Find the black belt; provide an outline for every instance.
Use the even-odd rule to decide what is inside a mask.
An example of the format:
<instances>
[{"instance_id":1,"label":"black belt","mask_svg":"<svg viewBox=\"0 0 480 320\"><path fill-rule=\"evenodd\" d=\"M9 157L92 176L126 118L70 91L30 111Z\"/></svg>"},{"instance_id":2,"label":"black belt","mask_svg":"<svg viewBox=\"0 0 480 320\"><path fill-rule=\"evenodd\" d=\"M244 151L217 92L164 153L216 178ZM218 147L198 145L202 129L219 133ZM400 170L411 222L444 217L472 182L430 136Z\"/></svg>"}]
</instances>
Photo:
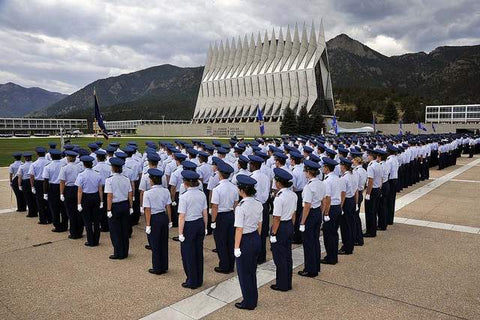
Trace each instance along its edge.
<instances>
[{"instance_id":1,"label":"black belt","mask_svg":"<svg viewBox=\"0 0 480 320\"><path fill-rule=\"evenodd\" d=\"M151 215L161 214L165 214L165 211L160 211L162 212L152 213Z\"/></svg>"}]
</instances>

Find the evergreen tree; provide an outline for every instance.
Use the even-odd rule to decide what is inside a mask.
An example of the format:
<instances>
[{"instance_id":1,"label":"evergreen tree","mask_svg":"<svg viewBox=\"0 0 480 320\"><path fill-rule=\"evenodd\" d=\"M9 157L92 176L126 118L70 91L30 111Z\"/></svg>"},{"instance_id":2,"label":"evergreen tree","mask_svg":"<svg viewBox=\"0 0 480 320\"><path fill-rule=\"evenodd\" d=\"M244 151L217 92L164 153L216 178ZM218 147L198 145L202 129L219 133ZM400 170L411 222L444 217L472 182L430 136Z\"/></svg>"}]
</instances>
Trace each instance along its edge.
<instances>
[{"instance_id":1,"label":"evergreen tree","mask_svg":"<svg viewBox=\"0 0 480 320\"><path fill-rule=\"evenodd\" d=\"M405 104L403 108L404 112L402 119L403 118L404 123L412 123L417 121L417 116L415 110L415 108L413 104Z\"/></svg>"},{"instance_id":2,"label":"evergreen tree","mask_svg":"<svg viewBox=\"0 0 480 320\"><path fill-rule=\"evenodd\" d=\"M369 102L364 102L363 98L357 102L356 107L357 108L356 113L356 120L359 121L367 123L371 123L372 121L372 110L371 106Z\"/></svg>"},{"instance_id":3,"label":"evergreen tree","mask_svg":"<svg viewBox=\"0 0 480 320\"><path fill-rule=\"evenodd\" d=\"M393 101L389 100L389 101L383 111L384 118L384 122L387 123L396 123L398 120L398 113Z\"/></svg>"},{"instance_id":4,"label":"evergreen tree","mask_svg":"<svg viewBox=\"0 0 480 320\"><path fill-rule=\"evenodd\" d=\"M311 125L310 132L312 134L321 134L322 128L324 128L324 119L322 114L320 108L314 105L311 110L310 113L310 127Z\"/></svg>"},{"instance_id":5,"label":"evergreen tree","mask_svg":"<svg viewBox=\"0 0 480 320\"><path fill-rule=\"evenodd\" d=\"M284 114L282 122L280 128L281 134L295 134L298 132L298 128L297 117L293 110L291 108L287 107L284 112Z\"/></svg>"},{"instance_id":6,"label":"evergreen tree","mask_svg":"<svg viewBox=\"0 0 480 320\"><path fill-rule=\"evenodd\" d=\"M297 123L298 133L301 134L310 134L311 127L310 122L310 118L307 111L306 107L305 105L301 107L299 114L297 118Z\"/></svg>"}]
</instances>

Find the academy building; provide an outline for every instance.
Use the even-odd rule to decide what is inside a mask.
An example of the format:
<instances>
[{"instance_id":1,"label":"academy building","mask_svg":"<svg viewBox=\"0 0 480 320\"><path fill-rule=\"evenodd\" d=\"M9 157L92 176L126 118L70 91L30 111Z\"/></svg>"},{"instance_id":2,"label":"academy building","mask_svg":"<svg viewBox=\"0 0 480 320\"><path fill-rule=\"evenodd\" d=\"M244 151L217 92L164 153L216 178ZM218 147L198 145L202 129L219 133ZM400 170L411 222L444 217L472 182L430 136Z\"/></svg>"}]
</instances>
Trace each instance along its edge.
<instances>
[{"instance_id":1,"label":"academy building","mask_svg":"<svg viewBox=\"0 0 480 320\"><path fill-rule=\"evenodd\" d=\"M230 123L253 122L257 120L257 108L261 109L265 122L281 122L285 108L290 108L298 114L303 105L308 111L318 107L323 115L334 115L334 104L326 44L322 22L318 31L313 24L309 28L304 24L300 32L298 27L275 30L270 34L245 35L243 39L222 41L209 49L192 123Z\"/></svg>"}]
</instances>

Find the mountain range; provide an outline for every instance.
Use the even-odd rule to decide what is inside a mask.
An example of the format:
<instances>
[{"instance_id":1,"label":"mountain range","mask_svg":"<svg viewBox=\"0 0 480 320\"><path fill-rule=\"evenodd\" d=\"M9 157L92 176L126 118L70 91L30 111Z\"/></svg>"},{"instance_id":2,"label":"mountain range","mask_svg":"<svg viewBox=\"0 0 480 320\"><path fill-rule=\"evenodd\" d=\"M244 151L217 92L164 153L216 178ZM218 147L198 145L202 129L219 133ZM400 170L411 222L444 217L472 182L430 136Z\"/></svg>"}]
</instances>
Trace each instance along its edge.
<instances>
[{"instance_id":1,"label":"mountain range","mask_svg":"<svg viewBox=\"0 0 480 320\"><path fill-rule=\"evenodd\" d=\"M395 91L399 95L414 96L425 103L445 104L476 103L480 101L480 46L441 46L429 53L421 52L388 57L351 38L345 34L341 34L327 42L334 95L338 103L342 101L342 89L353 89L360 94L362 91L375 89ZM93 100L92 93L95 88L105 119L110 120L135 119L161 119L163 114L168 119L188 119L192 117L203 71L203 67L182 68L166 64L114 77L97 80L76 92L53 103L47 107L33 109L29 116L52 117L92 117Z\"/></svg>"},{"instance_id":2,"label":"mountain range","mask_svg":"<svg viewBox=\"0 0 480 320\"><path fill-rule=\"evenodd\" d=\"M61 100L68 96L57 92L52 92L36 87L26 88L10 82L4 84L0 84L0 117L21 117L33 111L45 108Z\"/></svg>"}]
</instances>

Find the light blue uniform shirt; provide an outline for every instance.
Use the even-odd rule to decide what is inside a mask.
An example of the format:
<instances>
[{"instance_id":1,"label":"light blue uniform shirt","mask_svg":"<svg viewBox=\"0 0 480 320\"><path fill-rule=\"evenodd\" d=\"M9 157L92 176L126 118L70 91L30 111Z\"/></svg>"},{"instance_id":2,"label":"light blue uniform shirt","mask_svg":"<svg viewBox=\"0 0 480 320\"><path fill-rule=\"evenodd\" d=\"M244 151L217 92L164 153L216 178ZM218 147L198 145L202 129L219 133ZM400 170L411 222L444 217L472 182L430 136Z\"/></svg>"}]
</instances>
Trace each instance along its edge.
<instances>
[{"instance_id":1,"label":"light blue uniform shirt","mask_svg":"<svg viewBox=\"0 0 480 320\"><path fill-rule=\"evenodd\" d=\"M179 192L180 190L181 184L183 183L183 179L181 175L181 173L183 170L183 166L181 165L179 165L171 175L170 178L169 184L176 187L176 192Z\"/></svg>"},{"instance_id":2,"label":"light blue uniform shirt","mask_svg":"<svg viewBox=\"0 0 480 320\"><path fill-rule=\"evenodd\" d=\"M303 189L302 194L302 198L303 206L305 202L306 203L310 203L312 208L317 208L321 206L321 202L326 194L326 187L325 183L321 181L316 177L309 180Z\"/></svg>"},{"instance_id":3,"label":"light blue uniform shirt","mask_svg":"<svg viewBox=\"0 0 480 320\"><path fill-rule=\"evenodd\" d=\"M273 204L273 216L276 216L280 217L281 221L286 221L291 220L293 215L297 208L297 195L291 190L287 188L281 188L276 195Z\"/></svg>"},{"instance_id":4,"label":"light blue uniform shirt","mask_svg":"<svg viewBox=\"0 0 480 320\"><path fill-rule=\"evenodd\" d=\"M134 159L130 157L131 158L127 158L125 162L124 168L126 167L133 171L131 181L138 181L139 179L139 175L141 172L141 167L138 162Z\"/></svg>"},{"instance_id":5,"label":"light blue uniform shirt","mask_svg":"<svg viewBox=\"0 0 480 320\"><path fill-rule=\"evenodd\" d=\"M63 168L63 163L59 160L54 160L51 162L44 168L42 176L43 179L48 179L50 184L59 184L60 182L60 173L62 166Z\"/></svg>"},{"instance_id":6,"label":"light blue uniform shirt","mask_svg":"<svg viewBox=\"0 0 480 320\"><path fill-rule=\"evenodd\" d=\"M179 199L178 208L178 214L185 214L185 221L193 221L203 217L203 210L207 210L207 202L205 194L197 188L188 188L186 192L180 195Z\"/></svg>"},{"instance_id":7,"label":"light blue uniform shirt","mask_svg":"<svg viewBox=\"0 0 480 320\"><path fill-rule=\"evenodd\" d=\"M261 221L262 223L263 206L260 202L252 197L246 197L240 201L238 205L235 210L235 217L234 226L239 228L243 228L242 234L252 233L258 229L258 225Z\"/></svg>"},{"instance_id":8,"label":"light blue uniform shirt","mask_svg":"<svg viewBox=\"0 0 480 320\"><path fill-rule=\"evenodd\" d=\"M271 181L269 177L259 170L255 170L250 176L258 182L255 185L256 194L255 195L255 199L257 200L263 205L268 199L270 191L270 181Z\"/></svg>"},{"instance_id":9,"label":"light blue uniform shirt","mask_svg":"<svg viewBox=\"0 0 480 320\"><path fill-rule=\"evenodd\" d=\"M101 184L101 179L102 181L101 175L91 169L87 168L84 171L79 174L75 182L75 185L82 188L83 193L90 194L96 193L99 191L99 187Z\"/></svg>"},{"instance_id":10,"label":"light blue uniform shirt","mask_svg":"<svg viewBox=\"0 0 480 320\"><path fill-rule=\"evenodd\" d=\"M65 186L75 186L75 182L81 170L74 162L68 162L68 164L62 167L60 171L59 178L61 181L65 181Z\"/></svg>"},{"instance_id":11,"label":"light blue uniform shirt","mask_svg":"<svg viewBox=\"0 0 480 320\"><path fill-rule=\"evenodd\" d=\"M307 183L307 179L303 170L304 170L304 165L302 164L297 164L293 166L292 174L293 178L293 183L292 187L294 192L301 192Z\"/></svg>"},{"instance_id":12,"label":"light blue uniform shirt","mask_svg":"<svg viewBox=\"0 0 480 320\"><path fill-rule=\"evenodd\" d=\"M389 155L386 162L390 164L390 172L389 179L398 179L398 174L399 164L397 156L393 155Z\"/></svg>"},{"instance_id":13,"label":"light blue uniform shirt","mask_svg":"<svg viewBox=\"0 0 480 320\"><path fill-rule=\"evenodd\" d=\"M335 173L331 172L331 173L327 174L324 181L326 189L325 195L330 197L331 199L331 205L340 205L341 203L341 192L345 192L346 191L346 187L345 182L338 177Z\"/></svg>"},{"instance_id":14,"label":"light blue uniform shirt","mask_svg":"<svg viewBox=\"0 0 480 320\"><path fill-rule=\"evenodd\" d=\"M358 184L357 177L353 175L349 170L342 175L341 180L343 180L345 184L346 190L345 188L346 193L345 198L350 198L354 196L356 191L357 191Z\"/></svg>"},{"instance_id":15,"label":"light blue uniform shirt","mask_svg":"<svg viewBox=\"0 0 480 320\"><path fill-rule=\"evenodd\" d=\"M379 163L377 161L373 160L368 164L367 171L367 178L372 178L373 180L373 188L379 188L382 186L383 170Z\"/></svg>"},{"instance_id":16,"label":"light blue uniform shirt","mask_svg":"<svg viewBox=\"0 0 480 320\"><path fill-rule=\"evenodd\" d=\"M94 171L100 174L100 175L102 179L102 185L105 185L105 180L112 174L111 167L104 161L100 162L98 162L93 168Z\"/></svg>"},{"instance_id":17,"label":"light blue uniform shirt","mask_svg":"<svg viewBox=\"0 0 480 320\"><path fill-rule=\"evenodd\" d=\"M31 161L27 161L21 165L18 170L17 175L21 175L22 176L22 180L26 180L30 178L28 174L30 166L31 166L32 162Z\"/></svg>"},{"instance_id":18,"label":"light blue uniform shirt","mask_svg":"<svg viewBox=\"0 0 480 320\"><path fill-rule=\"evenodd\" d=\"M49 161L44 158L46 157L39 157L36 161L32 163L32 164L29 168L28 174L31 176L33 175L35 180L42 181L43 181L43 176L42 176L45 166L48 165Z\"/></svg>"},{"instance_id":19,"label":"light blue uniform shirt","mask_svg":"<svg viewBox=\"0 0 480 320\"><path fill-rule=\"evenodd\" d=\"M214 188L212 192L212 196L211 203L218 205L218 212L227 212L232 211L234 207L234 203L239 201L238 188L232 183L228 179L220 180L219 185Z\"/></svg>"},{"instance_id":20,"label":"light blue uniform shirt","mask_svg":"<svg viewBox=\"0 0 480 320\"><path fill-rule=\"evenodd\" d=\"M199 173L203 182L203 184L208 184L208 183L210 179L213 174L213 170L211 165L207 163L201 163L197 168L197 173Z\"/></svg>"},{"instance_id":21,"label":"light blue uniform shirt","mask_svg":"<svg viewBox=\"0 0 480 320\"><path fill-rule=\"evenodd\" d=\"M23 162L19 160L17 160L9 166L9 173L12 174L12 179L16 178L17 176L18 171L19 167L23 164Z\"/></svg>"},{"instance_id":22,"label":"light blue uniform shirt","mask_svg":"<svg viewBox=\"0 0 480 320\"><path fill-rule=\"evenodd\" d=\"M353 174L358 176L357 179L358 185L357 187L358 191L362 192L365 188L366 183L367 179L367 173L365 169L360 165L356 166L353 171L355 173Z\"/></svg>"},{"instance_id":23,"label":"light blue uniform shirt","mask_svg":"<svg viewBox=\"0 0 480 320\"><path fill-rule=\"evenodd\" d=\"M110 193L113 195L112 202L116 203L128 200L128 196L129 192L132 192L132 188L130 180L124 175L119 173L115 173L105 180L105 184L104 193Z\"/></svg>"},{"instance_id":24,"label":"light blue uniform shirt","mask_svg":"<svg viewBox=\"0 0 480 320\"><path fill-rule=\"evenodd\" d=\"M143 208L151 208L151 215L166 211L166 206L171 204L171 199L169 191L165 188L160 185L154 185L151 189L145 192L143 196Z\"/></svg>"}]
</instances>

